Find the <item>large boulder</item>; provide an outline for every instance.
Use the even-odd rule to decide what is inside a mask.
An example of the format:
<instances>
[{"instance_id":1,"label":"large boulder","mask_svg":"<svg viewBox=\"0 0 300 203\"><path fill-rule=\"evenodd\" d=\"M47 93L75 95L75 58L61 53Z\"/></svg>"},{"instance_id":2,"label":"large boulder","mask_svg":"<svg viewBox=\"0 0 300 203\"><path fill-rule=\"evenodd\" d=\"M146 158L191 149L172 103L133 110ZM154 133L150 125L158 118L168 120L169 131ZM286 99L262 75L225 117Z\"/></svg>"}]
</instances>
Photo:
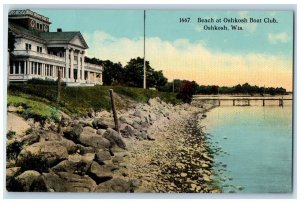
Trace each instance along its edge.
<instances>
[{"instance_id":1,"label":"large boulder","mask_svg":"<svg viewBox=\"0 0 300 203\"><path fill-rule=\"evenodd\" d=\"M67 172L59 172L55 173L51 172L52 173L43 173L42 175L46 185L48 191L55 192L93 192L96 186L97 186L95 181L89 177L85 175L86 176L82 176L75 174L74 174Z\"/></svg>"},{"instance_id":2,"label":"large boulder","mask_svg":"<svg viewBox=\"0 0 300 203\"><path fill-rule=\"evenodd\" d=\"M114 128L115 124L114 126L114 123L112 119L105 118L107 119L101 118L95 118L93 122L92 123L93 127L97 129L99 128L100 129Z\"/></svg>"},{"instance_id":3,"label":"large boulder","mask_svg":"<svg viewBox=\"0 0 300 203\"><path fill-rule=\"evenodd\" d=\"M64 136L68 139L72 140L76 142L77 142L78 139L80 135L83 131L83 129L81 125L80 124L76 124L72 127L67 127L64 132Z\"/></svg>"},{"instance_id":4,"label":"large boulder","mask_svg":"<svg viewBox=\"0 0 300 203\"><path fill-rule=\"evenodd\" d=\"M114 130L110 128L108 128L104 134L103 137L110 141L113 144L111 145L116 145L123 149L127 148L126 147L126 145L122 138L117 131Z\"/></svg>"},{"instance_id":5,"label":"large boulder","mask_svg":"<svg viewBox=\"0 0 300 203\"><path fill-rule=\"evenodd\" d=\"M96 187L95 192L130 192L130 186L128 182L122 179L118 178L115 178L100 184Z\"/></svg>"},{"instance_id":6,"label":"large boulder","mask_svg":"<svg viewBox=\"0 0 300 203\"><path fill-rule=\"evenodd\" d=\"M89 127L85 127L79 138L79 142L83 144L85 146L90 146L99 149L108 149L110 146L110 141L105 138L103 138L103 136L96 134L95 129L93 129Z\"/></svg>"},{"instance_id":7,"label":"large boulder","mask_svg":"<svg viewBox=\"0 0 300 203\"><path fill-rule=\"evenodd\" d=\"M99 165L97 162L93 161L90 168L89 169L89 176L93 178L96 182L98 184L102 182L106 181L110 179L112 179L112 173L110 169L110 167L106 167L105 165Z\"/></svg>"},{"instance_id":8,"label":"large boulder","mask_svg":"<svg viewBox=\"0 0 300 203\"><path fill-rule=\"evenodd\" d=\"M15 185L18 189L16 190L23 191L36 191L34 192L43 191L47 191L46 188L45 184L42 178L40 173L36 171L32 170L29 170L24 172L15 178L15 181L17 182L13 183L17 185Z\"/></svg>"},{"instance_id":9,"label":"large boulder","mask_svg":"<svg viewBox=\"0 0 300 203\"><path fill-rule=\"evenodd\" d=\"M104 161L111 160L111 155L109 151L102 150L100 151L97 153L96 152L95 161L98 162L100 164L104 164Z\"/></svg>"},{"instance_id":10,"label":"large boulder","mask_svg":"<svg viewBox=\"0 0 300 203\"><path fill-rule=\"evenodd\" d=\"M18 162L25 163L26 163L26 159L30 158L33 155L37 155L42 157L46 159L49 166L54 165L60 161L67 158L68 156L68 152L66 147L59 141L48 141L46 142L38 142L31 145L25 147L20 153L18 157Z\"/></svg>"},{"instance_id":11,"label":"large boulder","mask_svg":"<svg viewBox=\"0 0 300 203\"><path fill-rule=\"evenodd\" d=\"M68 152L69 153L73 152L76 147L76 144L74 142L63 137L61 137L60 143L64 146L65 146Z\"/></svg>"},{"instance_id":12,"label":"large boulder","mask_svg":"<svg viewBox=\"0 0 300 203\"><path fill-rule=\"evenodd\" d=\"M57 172L66 172L80 174L86 174L92 163L95 156L96 155L92 153L88 153L83 156L79 155L80 154L69 155L68 160L64 160L55 166L51 168L52 171Z\"/></svg>"},{"instance_id":13,"label":"large boulder","mask_svg":"<svg viewBox=\"0 0 300 203\"><path fill-rule=\"evenodd\" d=\"M63 138L57 133L55 133L51 131L42 131L39 133L40 137L39 135L39 140L40 142L47 141L59 141Z\"/></svg>"}]
</instances>

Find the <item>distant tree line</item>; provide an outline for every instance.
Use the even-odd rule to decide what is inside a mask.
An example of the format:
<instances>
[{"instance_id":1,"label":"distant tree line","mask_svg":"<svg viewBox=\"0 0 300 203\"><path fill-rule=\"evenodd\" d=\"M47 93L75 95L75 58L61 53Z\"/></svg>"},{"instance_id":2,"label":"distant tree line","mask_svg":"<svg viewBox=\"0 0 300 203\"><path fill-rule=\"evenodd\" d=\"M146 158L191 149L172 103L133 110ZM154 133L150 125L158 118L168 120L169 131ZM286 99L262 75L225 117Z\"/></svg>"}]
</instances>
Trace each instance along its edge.
<instances>
[{"instance_id":1,"label":"distant tree line","mask_svg":"<svg viewBox=\"0 0 300 203\"><path fill-rule=\"evenodd\" d=\"M123 67L121 63L114 63L109 60L100 60L95 58L91 58L85 57L85 61L89 63L97 64L103 66L103 85L119 85L133 87L143 87L144 68L144 63L143 58L138 57L130 60L127 64ZM147 88L152 88L159 89L167 83L167 78L163 75L162 71L155 71L150 65L149 61L146 61L146 73L147 77L146 84Z\"/></svg>"},{"instance_id":2,"label":"distant tree line","mask_svg":"<svg viewBox=\"0 0 300 203\"><path fill-rule=\"evenodd\" d=\"M200 85L193 81L175 79L174 81L168 82L167 78L164 76L162 71L157 71L153 69L150 65L149 61L146 61L146 70L147 78L146 82L147 88L153 88L159 91L169 92L173 92L177 94L177 98L182 99L183 101L188 103L191 102L192 95L197 94L246 94L250 95L257 94L283 95L288 93L285 88L279 87L260 87L255 85L253 86L247 83L243 84L239 84L231 87L211 85ZM85 57L85 62L101 65L103 68L103 84L108 86L115 85L134 87L143 87L143 74L144 76L143 67L143 58L138 57L130 60L127 64L123 67L121 63L115 63L109 60L100 60L96 58L91 58Z\"/></svg>"}]
</instances>

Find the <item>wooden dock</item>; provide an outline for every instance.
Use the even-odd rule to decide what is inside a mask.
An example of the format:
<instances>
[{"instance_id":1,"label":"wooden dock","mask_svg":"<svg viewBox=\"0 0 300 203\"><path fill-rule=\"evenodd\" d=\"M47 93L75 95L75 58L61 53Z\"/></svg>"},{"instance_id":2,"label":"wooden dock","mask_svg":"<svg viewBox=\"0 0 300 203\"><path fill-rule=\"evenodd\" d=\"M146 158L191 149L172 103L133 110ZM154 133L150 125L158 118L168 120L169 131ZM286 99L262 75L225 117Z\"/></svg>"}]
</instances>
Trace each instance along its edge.
<instances>
[{"instance_id":1,"label":"wooden dock","mask_svg":"<svg viewBox=\"0 0 300 203\"><path fill-rule=\"evenodd\" d=\"M247 104L242 106L249 106L252 104L249 102L254 101L262 101L262 106L265 106L265 101L270 101L270 100L274 101L278 101L278 105L281 106L285 105L284 104L284 101L289 100L294 100L291 98L277 97L279 96L274 97L268 96L270 97L260 97L242 96L208 96L198 95L194 95L193 98L194 101L218 101L218 105L220 106L221 105L221 101L232 101L233 106L236 106L236 103L239 101L245 101L246 103Z\"/></svg>"}]
</instances>

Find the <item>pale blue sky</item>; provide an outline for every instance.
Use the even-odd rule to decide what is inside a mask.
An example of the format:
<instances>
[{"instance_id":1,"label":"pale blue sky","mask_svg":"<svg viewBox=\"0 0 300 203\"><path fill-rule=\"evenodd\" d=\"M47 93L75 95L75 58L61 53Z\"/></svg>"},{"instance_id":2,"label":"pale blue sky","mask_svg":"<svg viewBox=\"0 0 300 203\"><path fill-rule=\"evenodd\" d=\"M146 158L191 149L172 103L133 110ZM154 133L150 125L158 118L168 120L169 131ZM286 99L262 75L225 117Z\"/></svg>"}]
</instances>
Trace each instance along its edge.
<instances>
[{"instance_id":1,"label":"pale blue sky","mask_svg":"<svg viewBox=\"0 0 300 203\"><path fill-rule=\"evenodd\" d=\"M196 22L198 17L205 18L205 17L222 18L226 17L239 18L244 17L237 11L177 11L171 10L167 11L161 10L147 10L146 29L146 33L147 37L158 37L163 40L173 41L177 39L187 39L191 42L200 41L208 48L212 50L231 52L253 52L275 54L283 54L291 56L292 52L292 33L293 23L292 12L285 11L269 12L266 11L248 12L245 17L261 18L271 18L275 17L279 23L267 24L263 23L257 24L254 30L250 30L240 31L197 31L195 27L199 27L203 25ZM115 37L124 37L132 39L136 39L143 36L143 10L35 10L38 12L49 17L52 23L51 27L51 31L55 31L59 27L66 31L80 31L83 33L92 33L98 30L108 33ZM287 43L269 43L268 38L268 33L279 33L286 32L289 38ZM182 23L178 23L180 17L191 17L191 23L186 24ZM255 26L253 23L249 26ZM219 25L215 23L211 25Z\"/></svg>"},{"instance_id":2,"label":"pale blue sky","mask_svg":"<svg viewBox=\"0 0 300 203\"><path fill-rule=\"evenodd\" d=\"M193 80L205 85L211 84L231 86L240 83L248 82L253 85L283 87L292 90L293 50L293 13L289 11L216 11L176 10L147 10L146 25L146 58L155 69L162 70L170 81L175 78ZM120 62L124 65L132 58L143 57L143 10L57 10L33 10L50 18L52 32L61 27L64 31L81 31L89 46L86 56L95 57L104 60L110 60L114 62ZM197 22L197 18L212 18L216 19L233 18L245 19L254 18L258 19L275 18L278 23L249 23L243 24L227 23L228 28L231 24L243 26L243 31L211 31L203 30L203 24ZM179 17L191 17L191 23L179 23ZM212 23L207 25L217 25L221 26L226 23Z\"/></svg>"}]
</instances>

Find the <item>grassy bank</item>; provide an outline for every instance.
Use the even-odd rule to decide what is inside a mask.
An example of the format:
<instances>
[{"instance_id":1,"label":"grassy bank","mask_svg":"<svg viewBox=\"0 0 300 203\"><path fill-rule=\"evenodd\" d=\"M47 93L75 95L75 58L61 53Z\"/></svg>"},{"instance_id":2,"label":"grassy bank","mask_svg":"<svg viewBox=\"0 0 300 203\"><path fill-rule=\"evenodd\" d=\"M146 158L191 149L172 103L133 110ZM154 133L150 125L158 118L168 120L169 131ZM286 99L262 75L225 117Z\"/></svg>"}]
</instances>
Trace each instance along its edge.
<instances>
[{"instance_id":1,"label":"grassy bank","mask_svg":"<svg viewBox=\"0 0 300 203\"><path fill-rule=\"evenodd\" d=\"M172 93L160 92L153 90L147 90L139 88L122 87L114 86L105 86L83 87L62 87L61 99L59 103L57 101L57 88L55 85L35 84L10 84L8 91L8 102L11 104L19 102L26 106L26 104L36 107L31 109L38 109L39 104L41 103L48 106L52 109L58 109L70 114L85 114L91 107L95 110L110 109L110 100L108 90L113 89L115 93L117 93L116 102L118 109L126 108L131 101L145 103L150 99L148 98L160 97L163 101L175 104L181 102L176 99L176 95ZM45 109L44 108L41 104L41 109Z\"/></svg>"}]
</instances>

